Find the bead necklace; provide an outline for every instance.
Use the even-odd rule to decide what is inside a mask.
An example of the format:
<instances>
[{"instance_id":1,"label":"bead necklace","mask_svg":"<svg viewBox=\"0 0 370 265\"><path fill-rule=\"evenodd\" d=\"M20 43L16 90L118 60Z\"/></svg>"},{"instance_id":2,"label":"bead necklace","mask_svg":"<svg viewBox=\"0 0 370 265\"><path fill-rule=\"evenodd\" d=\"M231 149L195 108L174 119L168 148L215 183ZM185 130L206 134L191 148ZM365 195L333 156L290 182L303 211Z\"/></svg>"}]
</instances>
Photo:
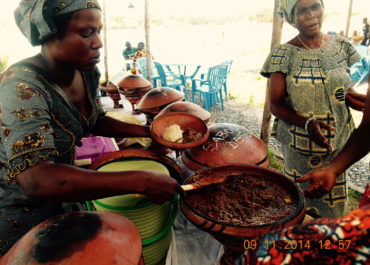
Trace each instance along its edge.
<instances>
[{"instance_id":1,"label":"bead necklace","mask_svg":"<svg viewBox=\"0 0 370 265\"><path fill-rule=\"evenodd\" d=\"M314 48L311 48L305 44L302 40L298 34L297 37L300 42L306 49L311 50ZM322 48L323 44L323 40L324 40L322 33L320 36L321 36L321 42L319 48Z\"/></svg>"}]
</instances>

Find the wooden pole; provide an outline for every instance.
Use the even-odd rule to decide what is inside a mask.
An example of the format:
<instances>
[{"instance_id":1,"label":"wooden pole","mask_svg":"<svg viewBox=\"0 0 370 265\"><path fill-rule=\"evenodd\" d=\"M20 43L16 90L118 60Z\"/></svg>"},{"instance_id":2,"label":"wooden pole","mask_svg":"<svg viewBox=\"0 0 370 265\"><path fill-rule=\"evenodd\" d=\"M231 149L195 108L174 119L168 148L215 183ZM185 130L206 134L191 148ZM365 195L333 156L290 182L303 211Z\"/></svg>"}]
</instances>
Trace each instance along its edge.
<instances>
[{"instance_id":1,"label":"wooden pole","mask_svg":"<svg viewBox=\"0 0 370 265\"><path fill-rule=\"evenodd\" d=\"M345 37L349 38L348 37L349 29L350 25L350 21L352 12L352 8L353 0L350 0L349 5L347 19L345 34Z\"/></svg>"},{"instance_id":2,"label":"wooden pole","mask_svg":"<svg viewBox=\"0 0 370 265\"><path fill-rule=\"evenodd\" d=\"M147 64L147 77L146 77L151 83L151 56L150 47L149 28L149 0L145 0L145 32L146 46L147 54L146 52Z\"/></svg>"},{"instance_id":3,"label":"wooden pole","mask_svg":"<svg viewBox=\"0 0 370 265\"><path fill-rule=\"evenodd\" d=\"M263 114L261 132L260 137L263 142L267 145L268 145L270 126L271 117L270 102L268 90L269 90L269 80L268 78L266 87L265 100ZM281 41L281 37L283 21L277 13L279 5L279 0L274 0L274 4L273 25L272 38L271 45L271 49L279 45Z\"/></svg>"},{"instance_id":4,"label":"wooden pole","mask_svg":"<svg viewBox=\"0 0 370 265\"><path fill-rule=\"evenodd\" d=\"M108 75L108 67L107 50L107 31L106 14L106 2L107 1L103 0L103 22L104 46L104 56L105 74L105 80L107 83L109 78Z\"/></svg>"}]
</instances>

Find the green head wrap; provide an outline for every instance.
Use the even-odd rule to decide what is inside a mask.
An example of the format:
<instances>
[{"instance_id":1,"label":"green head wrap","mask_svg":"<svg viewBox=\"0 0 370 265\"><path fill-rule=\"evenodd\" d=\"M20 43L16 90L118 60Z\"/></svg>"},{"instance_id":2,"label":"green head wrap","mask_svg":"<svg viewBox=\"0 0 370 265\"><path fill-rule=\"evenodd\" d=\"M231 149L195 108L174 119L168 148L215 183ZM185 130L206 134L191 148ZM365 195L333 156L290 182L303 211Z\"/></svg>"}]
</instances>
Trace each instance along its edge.
<instances>
[{"instance_id":1,"label":"green head wrap","mask_svg":"<svg viewBox=\"0 0 370 265\"><path fill-rule=\"evenodd\" d=\"M57 16L68 13L84 9L93 8L101 9L97 1L98 0L22 0L14 13L16 23L23 34L30 42L34 46L40 45L47 37L57 33L57 29L54 23L54 18Z\"/></svg>"},{"instance_id":2,"label":"green head wrap","mask_svg":"<svg viewBox=\"0 0 370 265\"><path fill-rule=\"evenodd\" d=\"M299 0L280 0L280 4L278 14L283 18L290 24L293 24L293 11L296 4ZM320 0L322 5L323 7L324 5L323 0Z\"/></svg>"}]
</instances>

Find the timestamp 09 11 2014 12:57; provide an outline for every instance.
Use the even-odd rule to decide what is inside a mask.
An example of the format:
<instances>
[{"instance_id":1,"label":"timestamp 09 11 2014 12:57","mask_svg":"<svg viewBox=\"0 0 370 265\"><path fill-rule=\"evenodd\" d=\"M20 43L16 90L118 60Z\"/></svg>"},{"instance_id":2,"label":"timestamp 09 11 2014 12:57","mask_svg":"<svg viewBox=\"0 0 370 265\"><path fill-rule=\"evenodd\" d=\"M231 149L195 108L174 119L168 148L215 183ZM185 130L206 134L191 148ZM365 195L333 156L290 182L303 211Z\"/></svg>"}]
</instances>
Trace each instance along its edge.
<instances>
[{"instance_id":1,"label":"timestamp 09 11 2014 12:57","mask_svg":"<svg viewBox=\"0 0 370 265\"><path fill-rule=\"evenodd\" d=\"M283 250L305 250L316 249L318 248L322 250L341 249L349 249L351 242L351 240L335 240L337 241L327 239L314 241L310 240L265 240L261 242L251 239L253 240L244 240L243 246L245 250L251 249L253 250L259 247L265 247L268 249L273 248Z\"/></svg>"}]
</instances>

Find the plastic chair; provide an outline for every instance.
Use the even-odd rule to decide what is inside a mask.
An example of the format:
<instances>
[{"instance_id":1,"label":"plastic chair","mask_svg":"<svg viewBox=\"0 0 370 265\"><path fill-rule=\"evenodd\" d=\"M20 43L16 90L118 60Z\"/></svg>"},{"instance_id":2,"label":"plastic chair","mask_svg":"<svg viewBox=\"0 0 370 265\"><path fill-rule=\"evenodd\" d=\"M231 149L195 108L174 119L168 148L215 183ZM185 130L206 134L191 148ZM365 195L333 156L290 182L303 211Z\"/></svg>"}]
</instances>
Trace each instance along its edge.
<instances>
[{"instance_id":1,"label":"plastic chair","mask_svg":"<svg viewBox=\"0 0 370 265\"><path fill-rule=\"evenodd\" d=\"M144 78L147 78L147 58L145 57L141 57L136 60L136 65L138 69L140 71ZM152 59L151 62L151 78L153 85L154 89L156 86L156 82L159 78L159 76L157 75L153 75L153 70L155 67L155 65Z\"/></svg>"},{"instance_id":2,"label":"plastic chair","mask_svg":"<svg viewBox=\"0 0 370 265\"><path fill-rule=\"evenodd\" d=\"M202 96L204 97L204 101L205 109L209 112L210 107L218 103L218 96L221 103L222 110L224 109L222 93L222 88L226 78L227 72L227 65L218 65L209 68L206 81L202 79L193 79L192 86L192 101L194 102L195 93L199 93L200 98L200 102L202 102ZM197 81L199 82L199 86L197 86Z\"/></svg>"},{"instance_id":3,"label":"plastic chair","mask_svg":"<svg viewBox=\"0 0 370 265\"><path fill-rule=\"evenodd\" d=\"M223 62L222 61L221 65L227 65L227 71L225 80L223 86L224 87L225 99L228 100L227 85L227 79L228 75L230 72L231 66L233 62L233 60L228 60Z\"/></svg>"},{"instance_id":4,"label":"plastic chair","mask_svg":"<svg viewBox=\"0 0 370 265\"><path fill-rule=\"evenodd\" d=\"M230 71L233 60L226 60L228 61L221 62L220 65L226 65L227 67L227 71L225 80L223 85L224 89L225 96L225 100L228 100L227 85L227 77ZM202 75L201 73L201 78L203 81L203 83L206 83L207 74L203 73Z\"/></svg>"},{"instance_id":5,"label":"plastic chair","mask_svg":"<svg viewBox=\"0 0 370 265\"><path fill-rule=\"evenodd\" d=\"M170 73L165 71L163 65L160 63L155 61L154 63L157 70L158 72L160 82L161 80L161 85L164 87L171 87L184 92L185 96L185 100L188 100L186 86L185 77L181 74L176 74Z\"/></svg>"},{"instance_id":6,"label":"plastic chair","mask_svg":"<svg viewBox=\"0 0 370 265\"><path fill-rule=\"evenodd\" d=\"M351 67L351 79L356 82L353 88L355 88L361 84L363 82L368 80L368 76L370 71L370 56L367 58L363 58L357 63L361 63L359 65L353 64L354 68ZM353 74L352 72L353 70Z\"/></svg>"}]
</instances>

